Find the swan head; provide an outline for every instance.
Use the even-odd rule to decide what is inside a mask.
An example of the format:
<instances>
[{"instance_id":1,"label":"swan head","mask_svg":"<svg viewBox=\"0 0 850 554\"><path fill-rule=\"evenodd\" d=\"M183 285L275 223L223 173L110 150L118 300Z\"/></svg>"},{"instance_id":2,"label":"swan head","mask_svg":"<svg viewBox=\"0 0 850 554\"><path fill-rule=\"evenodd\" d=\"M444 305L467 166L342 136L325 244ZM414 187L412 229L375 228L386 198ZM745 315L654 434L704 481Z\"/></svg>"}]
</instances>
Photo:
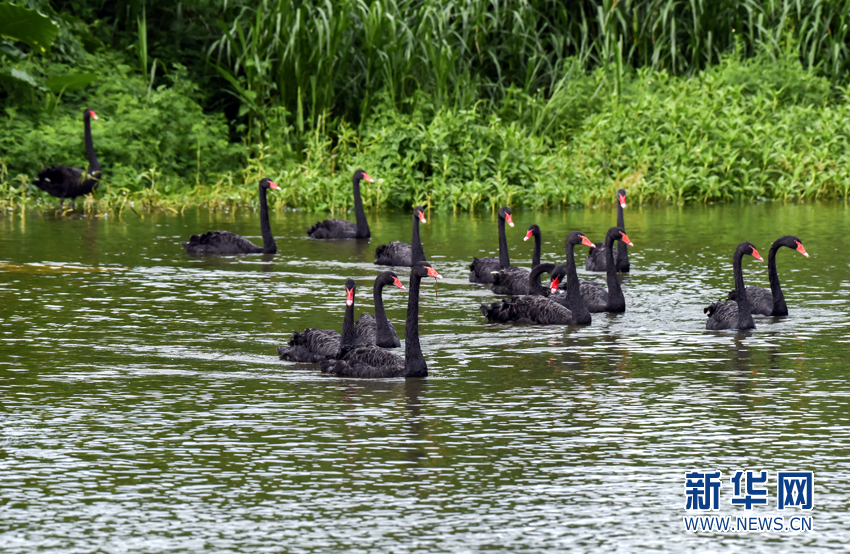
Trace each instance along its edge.
<instances>
[{"instance_id":1,"label":"swan head","mask_svg":"<svg viewBox=\"0 0 850 554\"><path fill-rule=\"evenodd\" d=\"M610 239L612 242L618 240L624 243L629 246L634 246L625 232L623 228L619 227L612 227L608 232L606 239Z\"/></svg>"},{"instance_id":2,"label":"swan head","mask_svg":"<svg viewBox=\"0 0 850 554\"><path fill-rule=\"evenodd\" d=\"M550 275L551 279L549 287L550 287L550 293L554 294L558 291L559 286L564 280L566 276L567 271L565 263L555 267Z\"/></svg>"},{"instance_id":3,"label":"swan head","mask_svg":"<svg viewBox=\"0 0 850 554\"><path fill-rule=\"evenodd\" d=\"M572 231L568 236L566 241L568 245L575 245L582 244L591 248L595 248L595 244L590 241L584 234L578 231Z\"/></svg>"},{"instance_id":4,"label":"swan head","mask_svg":"<svg viewBox=\"0 0 850 554\"><path fill-rule=\"evenodd\" d=\"M809 256L800 239L795 236L788 235L778 238L776 242L779 246L784 246L795 250L804 256L809 258Z\"/></svg>"},{"instance_id":5,"label":"swan head","mask_svg":"<svg viewBox=\"0 0 850 554\"><path fill-rule=\"evenodd\" d=\"M348 279L345 284L346 292L346 306L353 306L354 302L355 292L356 288L356 284L354 280Z\"/></svg>"},{"instance_id":6,"label":"swan head","mask_svg":"<svg viewBox=\"0 0 850 554\"><path fill-rule=\"evenodd\" d=\"M394 285L400 289L405 290L405 288L395 273L391 271L385 271L378 276L375 281L376 288L385 285Z\"/></svg>"},{"instance_id":7,"label":"swan head","mask_svg":"<svg viewBox=\"0 0 850 554\"><path fill-rule=\"evenodd\" d=\"M90 109L86 108L84 111L84 116L97 120L98 118L94 111Z\"/></svg>"},{"instance_id":8,"label":"swan head","mask_svg":"<svg viewBox=\"0 0 850 554\"><path fill-rule=\"evenodd\" d=\"M373 178L368 175L363 169L358 169L354 172L353 179L355 182L359 182L361 180L365 180L370 183L374 182Z\"/></svg>"},{"instance_id":9,"label":"swan head","mask_svg":"<svg viewBox=\"0 0 850 554\"><path fill-rule=\"evenodd\" d=\"M420 206L418 206L414 208L414 214L422 223L426 223L426 219L424 213L424 208Z\"/></svg>"},{"instance_id":10,"label":"swan head","mask_svg":"<svg viewBox=\"0 0 850 554\"><path fill-rule=\"evenodd\" d=\"M514 223L512 220L512 211L510 207L504 206L499 210L499 217L507 222L510 227L514 227Z\"/></svg>"},{"instance_id":11,"label":"swan head","mask_svg":"<svg viewBox=\"0 0 850 554\"><path fill-rule=\"evenodd\" d=\"M412 269L412 274L415 274L421 277L433 277L436 279L441 279L442 277L431 265L429 262L422 261L415 264Z\"/></svg>"},{"instance_id":12,"label":"swan head","mask_svg":"<svg viewBox=\"0 0 850 554\"><path fill-rule=\"evenodd\" d=\"M270 179L266 178L263 178L260 182L260 186L263 188L268 189L270 188L274 190L280 190L280 187Z\"/></svg>"},{"instance_id":13,"label":"swan head","mask_svg":"<svg viewBox=\"0 0 850 554\"><path fill-rule=\"evenodd\" d=\"M524 239L524 241L530 240L529 239L533 236L540 236L541 231L540 230L539 226L535 224L532 224L528 229L527 233Z\"/></svg>"},{"instance_id":14,"label":"swan head","mask_svg":"<svg viewBox=\"0 0 850 554\"><path fill-rule=\"evenodd\" d=\"M747 241L740 244L738 248L742 248L744 253L750 255L759 261L764 261L753 244Z\"/></svg>"},{"instance_id":15,"label":"swan head","mask_svg":"<svg viewBox=\"0 0 850 554\"><path fill-rule=\"evenodd\" d=\"M622 208L626 208L626 193L625 189L619 189L617 192L617 198L618 202L621 207Z\"/></svg>"}]
</instances>

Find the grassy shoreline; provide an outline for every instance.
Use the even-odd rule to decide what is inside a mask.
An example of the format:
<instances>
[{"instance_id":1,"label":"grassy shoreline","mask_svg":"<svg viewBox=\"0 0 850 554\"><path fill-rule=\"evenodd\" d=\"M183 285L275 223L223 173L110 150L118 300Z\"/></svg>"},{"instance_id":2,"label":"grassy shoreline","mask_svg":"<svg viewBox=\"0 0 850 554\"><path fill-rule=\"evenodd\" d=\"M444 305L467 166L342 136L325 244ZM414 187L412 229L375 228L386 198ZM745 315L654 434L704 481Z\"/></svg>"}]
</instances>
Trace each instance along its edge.
<instances>
[{"instance_id":1,"label":"grassy shoreline","mask_svg":"<svg viewBox=\"0 0 850 554\"><path fill-rule=\"evenodd\" d=\"M371 210L397 210L420 204L439 211L473 211L507 205L540 209L589 205L609 201L619 187L628 190L631 203L674 203L847 198L850 194L850 87L837 86L803 68L797 60L741 59L731 56L691 77L673 76L664 71L638 70L617 84L602 70L576 76L557 94L545 100L516 91L497 108L455 109L435 106L423 92L399 108L388 97L379 98L373 117L358 127L325 117L298 139L307 146L300 152L293 151L292 128L265 134L260 144L228 144L212 136L197 140L197 161L186 150L179 164L162 164L167 153L135 162L124 150L145 151L137 136L122 135L123 116L137 122L160 108L140 105L137 111L122 115L103 110L93 134L103 168L103 180L94 196L77 202L87 212L119 212L127 209L177 211L193 205L216 209L257 205L256 185L261 177L271 177L282 189L269 198L273 209L295 208L320 212L340 212L352 207L350 174L358 167L367 170L377 181L361 190L365 206ZM5 118L13 123L0 164L0 207L58 205L58 201L35 188L37 133L49 135L51 148L37 153L60 163L83 163L80 117L69 111L53 128L44 120L20 144L14 143L14 129L24 129L25 117L8 111ZM160 133L160 141L180 144L178 133L203 123L200 113L188 112L186 121Z\"/></svg>"}]
</instances>

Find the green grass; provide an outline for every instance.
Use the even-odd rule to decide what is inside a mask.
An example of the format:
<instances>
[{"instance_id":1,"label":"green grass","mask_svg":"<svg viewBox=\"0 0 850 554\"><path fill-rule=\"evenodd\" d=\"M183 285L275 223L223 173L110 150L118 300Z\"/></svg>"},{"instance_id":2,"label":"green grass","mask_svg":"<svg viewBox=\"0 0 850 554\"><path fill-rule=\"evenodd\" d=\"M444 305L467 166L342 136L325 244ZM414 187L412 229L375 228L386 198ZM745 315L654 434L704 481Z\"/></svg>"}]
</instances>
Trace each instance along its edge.
<instances>
[{"instance_id":1,"label":"green grass","mask_svg":"<svg viewBox=\"0 0 850 554\"><path fill-rule=\"evenodd\" d=\"M548 100L513 90L496 112L476 105L465 110L442 106L424 93L414 95L400 107L386 94L375 97L374 115L357 127L321 116L314 129L298 136L305 150L295 153L286 134L265 133L259 142L243 152L239 165L229 170L210 171L192 161L183 170L194 177L186 186L173 186L178 167L154 165L134 175L110 169L121 153L117 149L101 156L105 169L102 186L85 205L92 211L132 209L179 209L187 205L222 207L256 203L254 188L261 175L273 178L283 190L271 198L273 207L328 211L351 208L350 175L358 166L367 170L377 181L363 188L364 203L371 209L403 209L420 203L436 210L491 209L503 204L544 209L609 201L617 188L626 187L633 202L705 202L764 199L780 200L846 198L850 192L850 93L805 69L796 59L773 61L764 57L743 61L733 56L689 78L649 69L626 73L619 83L601 70L577 76L563 85L556 97ZM30 184L31 174L15 174L6 167L0 174L0 201L5 205L52 205Z\"/></svg>"}]
</instances>

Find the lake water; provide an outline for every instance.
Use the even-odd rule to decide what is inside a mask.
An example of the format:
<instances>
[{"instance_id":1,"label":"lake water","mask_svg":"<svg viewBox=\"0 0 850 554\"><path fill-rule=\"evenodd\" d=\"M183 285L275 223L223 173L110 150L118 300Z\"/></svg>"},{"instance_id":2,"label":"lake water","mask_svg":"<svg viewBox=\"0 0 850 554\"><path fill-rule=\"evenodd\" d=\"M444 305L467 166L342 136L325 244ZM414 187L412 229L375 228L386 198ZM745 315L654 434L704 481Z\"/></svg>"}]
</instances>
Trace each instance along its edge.
<instances>
[{"instance_id":1,"label":"lake water","mask_svg":"<svg viewBox=\"0 0 850 554\"><path fill-rule=\"evenodd\" d=\"M470 258L497 253L495 214L430 214L421 231L426 254L444 280L423 280L420 333L430 375L424 380L348 380L322 375L315 367L279 362L274 349L306 326L341 329L346 277L360 284L356 313L371 309L371 282L380 270L371 264L376 245L410 237L410 214L370 214L372 242L314 242L303 229L327 214L275 213L271 223L280 249L274 257L191 258L178 243L193 233L222 227L259 241L258 213L188 210L183 214L87 218L35 212L0 215L0 544L3 552L262 552L695 551L754 552L844 550L850 541L850 330L849 211L845 204L772 204L626 208L632 270L623 280L628 312L617 315L596 314L589 328L487 325L477 306L494 300L490 290L467 282ZM706 332L703 307L732 289L731 255L739 242L750 239L766 259L771 241L786 233L800 236L811 258L783 248L777 258L790 318L757 318L755 332ZM684 529L686 471L722 471L718 516L812 516L813 531L802 533L689 532ZM532 243L522 241L529 223L543 228L544 261L563 260L565 234L577 228L598 242L615 220L614 207L539 213L517 210L508 237L513 263L528 267ZM777 510L777 471L814 472L813 511ZM747 469L768 471L768 506L731 506L733 473ZM389 287L384 295L389 315L402 337L407 293ZM747 257L743 264L747 283L767 286L767 266Z\"/></svg>"}]
</instances>

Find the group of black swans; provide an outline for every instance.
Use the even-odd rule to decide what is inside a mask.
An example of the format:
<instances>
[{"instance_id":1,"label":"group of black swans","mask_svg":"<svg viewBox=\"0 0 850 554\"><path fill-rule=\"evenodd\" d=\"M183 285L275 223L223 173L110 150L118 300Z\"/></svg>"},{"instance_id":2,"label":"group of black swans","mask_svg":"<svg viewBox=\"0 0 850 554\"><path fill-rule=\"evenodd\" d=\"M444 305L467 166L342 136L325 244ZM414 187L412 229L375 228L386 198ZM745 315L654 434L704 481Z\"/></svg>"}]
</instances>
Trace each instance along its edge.
<instances>
[{"instance_id":1,"label":"group of black swans","mask_svg":"<svg viewBox=\"0 0 850 554\"><path fill-rule=\"evenodd\" d=\"M547 325L589 325L592 313L604 312L621 313L627 308L617 273L629 271L628 246L633 246L625 231L623 210L626 206L626 191L620 188L617 192L617 225L609 229L603 242L593 244L581 231L571 231L565 242L566 264L541 263L541 229L536 225L530 226L524 240L535 239L531 270L510 265L505 225L514 226L511 209L505 205L498 212L499 257L474 258L469 267L471 283L489 284L494 294L506 296L501 302L480 305L481 312L489 322ZM426 222L423 207L413 207L412 244L396 241L376 247L375 264L411 268L405 336L404 359L384 349L400 347L400 341L384 310L382 295L384 286L391 284L404 289L397 275L390 271L382 272L375 281L373 291L375 315L364 314L354 323L355 282L349 279L346 283L346 308L341 335L335 331L308 328L303 333L295 332L288 346L277 348L280 359L318 364L323 372L349 377L422 377L427 375L427 365L421 350L418 335L418 313L420 282L423 277L442 278L426 259L420 237L419 225ZM706 330L755 329L753 315L787 316L789 312L781 288L776 266L776 254L780 247L787 247L809 257L801 240L788 234L773 242L768 255L769 290L743 284L742 261L746 254L763 261L754 245L746 241L738 244L733 257L734 290L729 292L727 299L710 304L704 310L708 317ZM267 190L281 190L272 180L265 178L259 182L260 222L263 245L259 246L237 234L220 230L192 236L182 244L190 255L274 254L278 250L269 224ZM91 193L98 184L101 168L94 151L91 133L91 119L98 119L93 111L87 108L84 112L85 143L89 164L86 170L65 166L54 166L40 171L36 186L63 201ZM355 222L338 219L320 221L308 228L307 233L312 239L368 239L371 235L360 192L361 181L374 182L365 171L358 169L353 176ZM576 245L589 246L584 269L606 273L607 289L597 283L578 279L574 251ZM550 275L550 283L546 288L540 283L543 272Z\"/></svg>"}]
</instances>

